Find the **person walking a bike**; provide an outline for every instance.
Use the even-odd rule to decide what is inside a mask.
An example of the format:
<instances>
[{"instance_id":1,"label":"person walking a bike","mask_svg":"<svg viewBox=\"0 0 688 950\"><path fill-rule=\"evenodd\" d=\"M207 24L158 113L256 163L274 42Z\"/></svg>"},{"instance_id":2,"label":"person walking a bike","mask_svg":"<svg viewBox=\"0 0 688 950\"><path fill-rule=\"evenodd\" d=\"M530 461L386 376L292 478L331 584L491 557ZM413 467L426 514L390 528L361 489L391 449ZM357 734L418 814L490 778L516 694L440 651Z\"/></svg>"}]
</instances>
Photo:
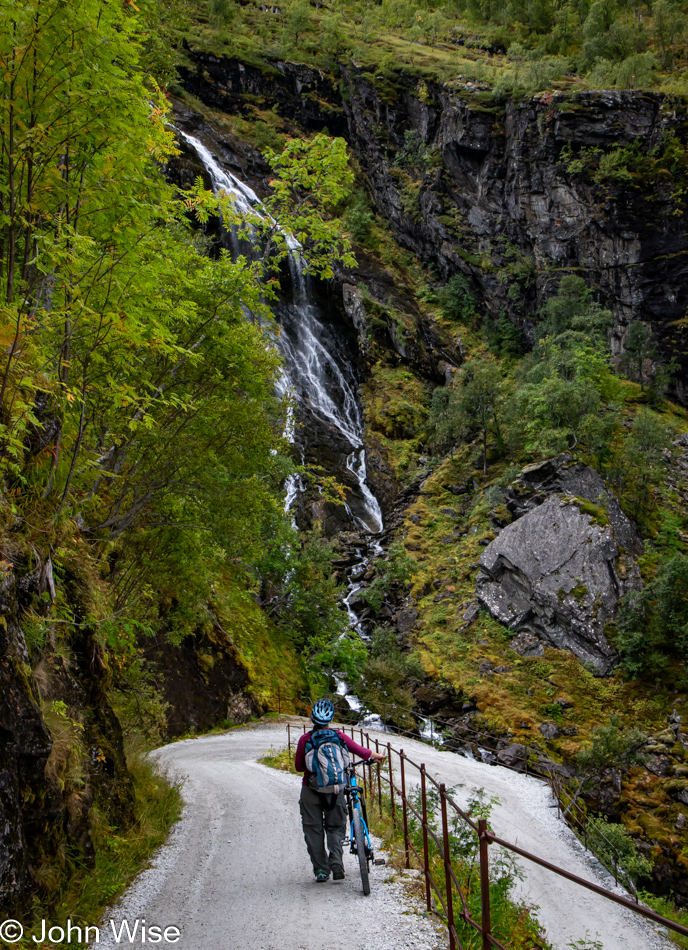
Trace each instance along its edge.
<instances>
[{"instance_id":1,"label":"person walking a bike","mask_svg":"<svg viewBox=\"0 0 688 950\"><path fill-rule=\"evenodd\" d=\"M314 704L311 715L313 729L301 736L296 748L294 764L297 771L304 773L300 799L300 810L305 841L317 883L325 883L331 875L336 882L345 878L343 862L343 845L346 834L347 814L344 792L346 781L345 769L349 762L349 752L365 760L383 761L385 755L362 747L344 733L330 728L335 712L332 702L322 698Z\"/></svg>"}]
</instances>

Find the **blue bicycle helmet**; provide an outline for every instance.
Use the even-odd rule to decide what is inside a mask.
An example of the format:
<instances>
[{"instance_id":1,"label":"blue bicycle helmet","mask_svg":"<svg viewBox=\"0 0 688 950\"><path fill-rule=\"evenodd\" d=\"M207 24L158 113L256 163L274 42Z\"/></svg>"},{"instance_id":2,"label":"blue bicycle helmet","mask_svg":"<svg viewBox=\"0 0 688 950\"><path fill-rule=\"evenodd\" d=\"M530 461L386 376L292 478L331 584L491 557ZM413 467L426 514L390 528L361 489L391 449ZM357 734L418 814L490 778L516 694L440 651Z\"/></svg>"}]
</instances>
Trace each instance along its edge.
<instances>
[{"instance_id":1,"label":"blue bicycle helmet","mask_svg":"<svg viewBox=\"0 0 688 950\"><path fill-rule=\"evenodd\" d=\"M311 714L311 719L315 725L324 726L329 724L334 717L335 713L334 705L330 700L324 699L320 699L313 706Z\"/></svg>"}]
</instances>

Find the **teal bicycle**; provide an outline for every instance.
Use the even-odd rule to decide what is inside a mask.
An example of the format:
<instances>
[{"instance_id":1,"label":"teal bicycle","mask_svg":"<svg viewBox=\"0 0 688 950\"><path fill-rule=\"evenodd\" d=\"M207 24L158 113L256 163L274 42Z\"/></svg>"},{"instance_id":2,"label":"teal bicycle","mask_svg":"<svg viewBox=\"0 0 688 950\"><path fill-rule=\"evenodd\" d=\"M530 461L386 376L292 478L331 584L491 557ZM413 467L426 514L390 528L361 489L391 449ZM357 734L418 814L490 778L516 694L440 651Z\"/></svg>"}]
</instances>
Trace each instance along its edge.
<instances>
[{"instance_id":1,"label":"teal bicycle","mask_svg":"<svg viewBox=\"0 0 688 950\"><path fill-rule=\"evenodd\" d=\"M346 769L347 779L347 785L344 790L347 801L347 805L350 829L349 841L350 845L350 853L358 856L359 867L361 876L364 896L368 896L370 891L369 863L384 864L384 859L375 859L368 826L366 804L357 782L355 767L360 764L366 765L364 759L350 764Z\"/></svg>"}]
</instances>

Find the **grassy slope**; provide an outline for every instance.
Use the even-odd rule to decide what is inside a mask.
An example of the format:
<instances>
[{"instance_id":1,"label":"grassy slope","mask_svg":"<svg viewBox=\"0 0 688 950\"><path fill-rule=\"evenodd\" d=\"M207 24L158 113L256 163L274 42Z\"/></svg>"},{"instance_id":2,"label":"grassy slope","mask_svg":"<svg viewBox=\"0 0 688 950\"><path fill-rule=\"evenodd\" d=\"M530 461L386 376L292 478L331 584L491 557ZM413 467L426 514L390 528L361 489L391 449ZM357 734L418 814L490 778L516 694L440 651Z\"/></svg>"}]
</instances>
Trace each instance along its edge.
<instances>
[{"instance_id":1,"label":"grassy slope","mask_svg":"<svg viewBox=\"0 0 688 950\"><path fill-rule=\"evenodd\" d=\"M280 707L283 712L305 712L302 697L309 694L309 684L304 665L291 641L261 610L249 593L234 586L227 591L222 613L226 629L238 647L241 660L247 668L250 680L250 690L262 707L274 712Z\"/></svg>"},{"instance_id":2,"label":"grassy slope","mask_svg":"<svg viewBox=\"0 0 688 950\"><path fill-rule=\"evenodd\" d=\"M196 46L220 55L235 56L249 63L269 69L269 60L286 59L328 70L334 67L338 59L351 59L382 87L402 71L407 79L464 84L470 82L484 85L484 89L506 83L512 89L529 95L549 89L571 92L600 86L591 69L577 76L572 70L582 48L583 37L580 23L573 26L565 43L556 30L531 32L521 23L513 22L504 27L495 22L480 22L448 8L443 25L435 37L419 36L411 22L390 28L380 14L356 3L327 3L309 7L307 19L296 34L291 25L294 2L285 2L276 14L253 4L229 5L226 14L213 13L214 4L208 0L191 0L184 32ZM645 87L678 94L688 92L684 39L676 32L674 43L674 68L655 68L639 83ZM503 51L515 41L527 49L569 57L569 66L552 75L521 60L516 62ZM642 27L648 51L656 56L658 67L663 59L650 7L642 7ZM626 28L631 22L630 12L618 10L611 17ZM433 5L420 8L416 13L426 17ZM338 42L331 39L333 28L341 34ZM342 17L336 29L332 24L335 16ZM633 75L630 88L634 88L636 79ZM394 99L393 83L388 89Z\"/></svg>"}]
</instances>

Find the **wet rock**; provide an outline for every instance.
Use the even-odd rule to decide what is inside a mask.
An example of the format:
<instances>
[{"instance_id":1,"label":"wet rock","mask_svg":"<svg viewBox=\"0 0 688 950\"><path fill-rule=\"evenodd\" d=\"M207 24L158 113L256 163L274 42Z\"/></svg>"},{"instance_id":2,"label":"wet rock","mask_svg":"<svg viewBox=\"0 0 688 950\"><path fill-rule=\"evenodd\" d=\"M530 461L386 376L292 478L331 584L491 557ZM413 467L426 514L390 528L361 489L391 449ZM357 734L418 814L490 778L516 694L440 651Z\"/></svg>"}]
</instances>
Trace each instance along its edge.
<instances>
[{"instance_id":1,"label":"wet rock","mask_svg":"<svg viewBox=\"0 0 688 950\"><path fill-rule=\"evenodd\" d=\"M463 616L463 620L467 623L471 623L475 620L479 613L479 604L476 602L474 602L464 611Z\"/></svg>"},{"instance_id":2,"label":"wet rock","mask_svg":"<svg viewBox=\"0 0 688 950\"><path fill-rule=\"evenodd\" d=\"M575 775L575 768L554 761L544 756L537 756L536 765L539 771L551 774L556 774L567 778Z\"/></svg>"},{"instance_id":3,"label":"wet rock","mask_svg":"<svg viewBox=\"0 0 688 950\"><path fill-rule=\"evenodd\" d=\"M522 768L528 757L528 751L525 745L517 743L512 743L507 748L500 750L497 754L497 758L500 764L510 768L520 767Z\"/></svg>"},{"instance_id":4,"label":"wet rock","mask_svg":"<svg viewBox=\"0 0 688 950\"><path fill-rule=\"evenodd\" d=\"M396 625L397 629L400 634L407 634L412 631L418 618L418 613L413 607L407 607L398 611L396 617Z\"/></svg>"},{"instance_id":5,"label":"wet rock","mask_svg":"<svg viewBox=\"0 0 688 950\"><path fill-rule=\"evenodd\" d=\"M458 485L449 486L448 489L452 494L457 495L462 495L470 493L471 487L467 484L456 484Z\"/></svg>"},{"instance_id":6,"label":"wet rock","mask_svg":"<svg viewBox=\"0 0 688 950\"><path fill-rule=\"evenodd\" d=\"M418 525L419 525L421 520L420 515L414 513L410 515L410 519L413 524Z\"/></svg>"},{"instance_id":7,"label":"wet rock","mask_svg":"<svg viewBox=\"0 0 688 950\"><path fill-rule=\"evenodd\" d=\"M672 764L670 759L668 756L660 755L650 755L645 762L645 768L653 774L662 777L669 775L672 768Z\"/></svg>"},{"instance_id":8,"label":"wet rock","mask_svg":"<svg viewBox=\"0 0 688 950\"><path fill-rule=\"evenodd\" d=\"M683 830L688 822L685 813L680 813L676 821L675 826L677 830Z\"/></svg>"},{"instance_id":9,"label":"wet rock","mask_svg":"<svg viewBox=\"0 0 688 950\"><path fill-rule=\"evenodd\" d=\"M523 657L540 657L544 655L544 647L540 640L535 636L525 631L523 631L513 638L510 644L510 648Z\"/></svg>"},{"instance_id":10,"label":"wet rock","mask_svg":"<svg viewBox=\"0 0 688 950\"><path fill-rule=\"evenodd\" d=\"M622 594L641 585L636 563L621 555L611 525L601 525L572 500L554 496L504 529L482 554L475 595L493 616L517 631L525 631L557 648L572 651L582 662L591 663L602 674L608 674L618 661L614 651L604 636L604 625L615 616L617 604Z\"/></svg>"},{"instance_id":11,"label":"wet rock","mask_svg":"<svg viewBox=\"0 0 688 950\"><path fill-rule=\"evenodd\" d=\"M480 662L479 667L479 671L481 675L486 675L494 673L495 667L492 661L486 659Z\"/></svg>"},{"instance_id":12,"label":"wet rock","mask_svg":"<svg viewBox=\"0 0 688 950\"><path fill-rule=\"evenodd\" d=\"M437 684L426 684L416 688L414 692L414 697L424 713L433 714L452 705L454 701L454 694L452 688Z\"/></svg>"},{"instance_id":13,"label":"wet rock","mask_svg":"<svg viewBox=\"0 0 688 950\"><path fill-rule=\"evenodd\" d=\"M683 804L688 805L688 779L677 778L667 781L664 785L664 790L677 800Z\"/></svg>"},{"instance_id":14,"label":"wet rock","mask_svg":"<svg viewBox=\"0 0 688 950\"><path fill-rule=\"evenodd\" d=\"M578 736L579 732L578 728L574 725L570 725L565 727L562 731L563 735L568 736Z\"/></svg>"},{"instance_id":15,"label":"wet rock","mask_svg":"<svg viewBox=\"0 0 688 950\"><path fill-rule=\"evenodd\" d=\"M571 495L585 500L602 509L612 528L618 545L626 551L637 556L643 553L643 545L632 522L624 513L617 499L608 489L601 477L590 467L582 463L573 461L570 453L563 453L557 457L527 466L523 469L518 478L507 491L506 507L516 519L541 505L545 500L553 495Z\"/></svg>"},{"instance_id":16,"label":"wet rock","mask_svg":"<svg viewBox=\"0 0 688 950\"><path fill-rule=\"evenodd\" d=\"M367 325L366 312L362 294L357 286L346 283L342 284L342 295L345 312L351 320L358 334L359 344L361 353L365 354L368 344L366 329Z\"/></svg>"},{"instance_id":17,"label":"wet rock","mask_svg":"<svg viewBox=\"0 0 688 950\"><path fill-rule=\"evenodd\" d=\"M552 722L546 721L539 726L539 730L545 739L552 740L558 738L560 734L560 730L556 724Z\"/></svg>"},{"instance_id":18,"label":"wet rock","mask_svg":"<svg viewBox=\"0 0 688 950\"><path fill-rule=\"evenodd\" d=\"M441 508L439 513L452 517L458 517L458 514L456 510L452 508Z\"/></svg>"}]
</instances>

